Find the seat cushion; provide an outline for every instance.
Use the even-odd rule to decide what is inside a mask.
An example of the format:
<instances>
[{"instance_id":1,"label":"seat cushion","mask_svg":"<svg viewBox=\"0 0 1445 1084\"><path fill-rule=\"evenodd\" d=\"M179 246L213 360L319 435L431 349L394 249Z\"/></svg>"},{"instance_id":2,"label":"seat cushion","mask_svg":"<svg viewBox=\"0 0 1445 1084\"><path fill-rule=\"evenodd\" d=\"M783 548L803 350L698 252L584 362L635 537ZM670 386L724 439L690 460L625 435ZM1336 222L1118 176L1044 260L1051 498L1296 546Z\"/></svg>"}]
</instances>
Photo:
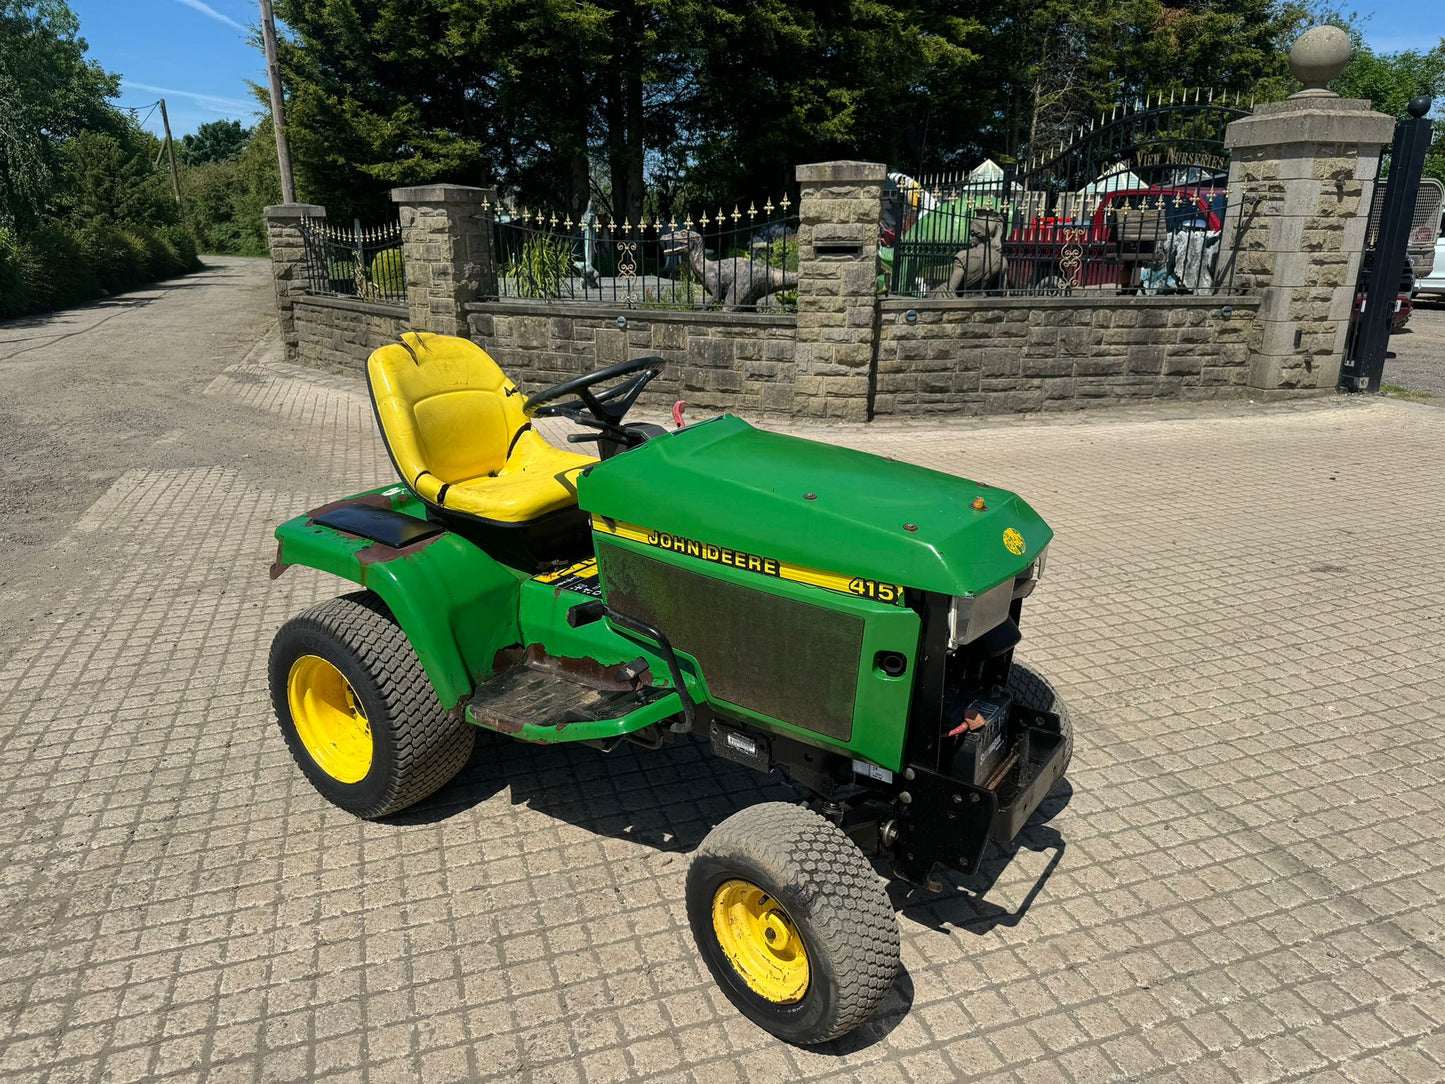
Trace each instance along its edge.
<instances>
[{"instance_id":1,"label":"seat cushion","mask_svg":"<svg viewBox=\"0 0 1445 1084\"><path fill-rule=\"evenodd\" d=\"M510 523L521 522L577 504L576 476L581 470L595 462L594 458L555 448L530 427L520 435L504 467L493 476L485 475L454 483L447 487L438 502L444 509L495 521Z\"/></svg>"}]
</instances>

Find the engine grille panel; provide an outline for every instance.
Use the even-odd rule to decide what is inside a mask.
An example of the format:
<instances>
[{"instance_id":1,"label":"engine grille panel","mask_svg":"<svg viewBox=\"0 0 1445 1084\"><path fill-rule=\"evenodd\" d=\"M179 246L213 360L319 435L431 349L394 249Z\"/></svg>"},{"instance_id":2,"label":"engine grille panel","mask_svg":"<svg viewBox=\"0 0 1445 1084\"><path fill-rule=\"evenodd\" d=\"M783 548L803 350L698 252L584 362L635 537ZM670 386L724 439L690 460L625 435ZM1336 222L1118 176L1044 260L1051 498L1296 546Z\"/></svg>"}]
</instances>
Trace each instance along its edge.
<instances>
[{"instance_id":1,"label":"engine grille panel","mask_svg":"<svg viewBox=\"0 0 1445 1084\"><path fill-rule=\"evenodd\" d=\"M864 628L863 617L744 587L609 543L598 537L596 551L608 606L665 632L676 649L697 658L714 697L841 741L851 738Z\"/></svg>"}]
</instances>

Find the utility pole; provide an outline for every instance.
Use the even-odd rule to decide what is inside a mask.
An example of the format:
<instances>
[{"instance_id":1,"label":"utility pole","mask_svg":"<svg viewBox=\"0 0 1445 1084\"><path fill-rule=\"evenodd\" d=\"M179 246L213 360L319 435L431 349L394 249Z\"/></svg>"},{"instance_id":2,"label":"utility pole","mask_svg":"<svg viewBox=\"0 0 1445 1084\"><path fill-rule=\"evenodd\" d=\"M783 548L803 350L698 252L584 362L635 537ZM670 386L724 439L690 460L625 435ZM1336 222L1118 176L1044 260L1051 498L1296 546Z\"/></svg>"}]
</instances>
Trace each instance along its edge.
<instances>
[{"instance_id":1,"label":"utility pole","mask_svg":"<svg viewBox=\"0 0 1445 1084\"><path fill-rule=\"evenodd\" d=\"M297 202L284 120L283 96L277 57L277 49L274 17L271 0L260 0L263 40L269 79L272 117L277 149L279 170L284 203L293 204Z\"/></svg>"},{"instance_id":2,"label":"utility pole","mask_svg":"<svg viewBox=\"0 0 1445 1084\"><path fill-rule=\"evenodd\" d=\"M171 131L169 123L165 98L160 98L159 103L165 134L165 145L168 156L174 195L178 206L182 203L178 172Z\"/></svg>"}]
</instances>

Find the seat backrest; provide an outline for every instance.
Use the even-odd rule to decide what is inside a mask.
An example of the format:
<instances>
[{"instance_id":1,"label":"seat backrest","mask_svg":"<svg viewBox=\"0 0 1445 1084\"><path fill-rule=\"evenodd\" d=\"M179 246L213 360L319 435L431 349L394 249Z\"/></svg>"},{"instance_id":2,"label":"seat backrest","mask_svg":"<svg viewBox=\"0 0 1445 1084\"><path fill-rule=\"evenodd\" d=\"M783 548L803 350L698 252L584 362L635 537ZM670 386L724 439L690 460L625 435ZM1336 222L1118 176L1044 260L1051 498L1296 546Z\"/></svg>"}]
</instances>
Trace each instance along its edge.
<instances>
[{"instance_id":1,"label":"seat backrest","mask_svg":"<svg viewBox=\"0 0 1445 1084\"><path fill-rule=\"evenodd\" d=\"M382 433L403 480L430 501L437 487L488 474L503 468L514 433L527 421L522 412L523 396L484 350L465 338L408 332L402 336L405 345L393 344L374 350L368 361L369 385ZM435 481L419 481L419 477L430 474Z\"/></svg>"}]
</instances>

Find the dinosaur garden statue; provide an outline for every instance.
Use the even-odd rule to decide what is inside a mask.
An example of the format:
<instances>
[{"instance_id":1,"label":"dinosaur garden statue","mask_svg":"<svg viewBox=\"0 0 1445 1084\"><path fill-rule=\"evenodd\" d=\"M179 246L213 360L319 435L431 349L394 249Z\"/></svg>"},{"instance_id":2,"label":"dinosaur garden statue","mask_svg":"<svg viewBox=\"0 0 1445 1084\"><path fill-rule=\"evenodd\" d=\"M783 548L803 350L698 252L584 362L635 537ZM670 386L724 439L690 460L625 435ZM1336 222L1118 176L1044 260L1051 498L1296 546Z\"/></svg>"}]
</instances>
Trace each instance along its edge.
<instances>
[{"instance_id":1,"label":"dinosaur garden statue","mask_svg":"<svg viewBox=\"0 0 1445 1084\"><path fill-rule=\"evenodd\" d=\"M662 253L666 256L682 256L687 260L694 274L712 299L720 301L725 311L753 307L764 297L797 286L798 274L773 267L751 256L717 260L709 259L705 253L703 238L695 231L683 229L664 233L660 239Z\"/></svg>"}]
</instances>

